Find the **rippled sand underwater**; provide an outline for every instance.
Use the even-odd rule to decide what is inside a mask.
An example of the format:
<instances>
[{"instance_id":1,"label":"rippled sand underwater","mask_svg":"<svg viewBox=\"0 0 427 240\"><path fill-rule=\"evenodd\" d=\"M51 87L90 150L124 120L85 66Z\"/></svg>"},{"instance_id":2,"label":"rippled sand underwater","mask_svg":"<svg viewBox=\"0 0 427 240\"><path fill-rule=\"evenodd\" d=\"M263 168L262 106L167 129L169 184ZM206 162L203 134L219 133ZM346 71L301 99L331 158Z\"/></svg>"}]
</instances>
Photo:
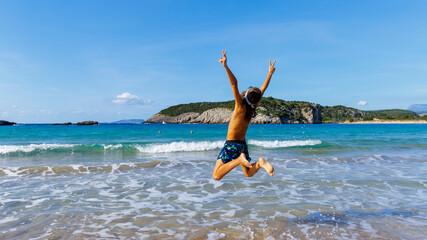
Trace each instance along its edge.
<instances>
[{"instance_id":1,"label":"rippled sand underwater","mask_svg":"<svg viewBox=\"0 0 427 240\"><path fill-rule=\"evenodd\" d=\"M377 156L361 156L349 158L320 158L268 159L276 167L276 175L272 178L260 171L254 178L245 178L240 169L235 169L221 181L211 180L211 172L214 162L205 160L186 160L186 156L177 156L172 162L167 160L129 163L91 167L84 166L19 168L0 168L0 173L9 171L6 175L1 173L0 182L3 190L0 194L0 204L2 211L0 221L0 239L94 239L98 238L117 239L351 239L422 239L427 236L427 208L425 203L427 184L421 173L425 173L426 160L408 159L396 161L395 157ZM406 165L405 161L411 161L411 166Z\"/></svg>"}]
</instances>

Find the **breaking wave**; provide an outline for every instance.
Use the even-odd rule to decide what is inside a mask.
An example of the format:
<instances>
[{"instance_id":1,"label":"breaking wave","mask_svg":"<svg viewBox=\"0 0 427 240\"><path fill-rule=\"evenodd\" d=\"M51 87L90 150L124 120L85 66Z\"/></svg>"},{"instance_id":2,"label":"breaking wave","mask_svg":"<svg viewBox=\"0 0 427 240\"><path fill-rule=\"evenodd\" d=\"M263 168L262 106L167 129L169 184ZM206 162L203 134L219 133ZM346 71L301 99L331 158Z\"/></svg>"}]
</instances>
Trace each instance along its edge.
<instances>
[{"instance_id":1,"label":"breaking wave","mask_svg":"<svg viewBox=\"0 0 427 240\"><path fill-rule=\"evenodd\" d=\"M221 140L222 141L178 141L167 143L128 143L106 144L49 144L45 143L41 144L17 145L0 145L0 155L27 153L52 152L57 152L78 151L82 152L89 151L117 151L124 150L150 154L157 153L186 152L208 151L222 148L225 141ZM266 148L280 148L293 147L310 146L322 144L322 140L289 140L281 141L277 140L273 141L269 141L249 140L248 143L252 146Z\"/></svg>"},{"instance_id":2,"label":"breaking wave","mask_svg":"<svg viewBox=\"0 0 427 240\"><path fill-rule=\"evenodd\" d=\"M186 142L182 141L180 142L176 142L161 144L151 144L144 146L136 146L136 147L140 152L147 153L160 153L181 152L205 151L217 149L222 147L224 143L224 141L213 141L215 142L208 141Z\"/></svg>"},{"instance_id":3,"label":"breaking wave","mask_svg":"<svg viewBox=\"0 0 427 240\"><path fill-rule=\"evenodd\" d=\"M250 139L249 144L266 148L282 148L289 147L306 146L310 146L322 144L322 140L295 140L281 141L277 140L273 141L265 141L251 140Z\"/></svg>"},{"instance_id":4,"label":"breaking wave","mask_svg":"<svg viewBox=\"0 0 427 240\"><path fill-rule=\"evenodd\" d=\"M151 144L144 146L135 146L139 151L145 153L159 153L182 152L205 151L211 150L218 149L222 147L225 141L209 141L187 142L182 141L180 142L176 142L161 144ZM266 141L250 140L247 142L251 145L266 148L284 148L288 147L309 146L317 145L323 142L319 140L295 140L281 141L277 140L273 141Z\"/></svg>"},{"instance_id":5,"label":"breaking wave","mask_svg":"<svg viewBox=\"0 0 427 240\"><path fill-rule=\"evenodd\" d=\"M37 150L51 150L65 148L71 148L77 145L73 144L49 144L43 143L45 144L39 144L19 145L0 145L0 154L4 154L16 152L22 152L26 153L31 152Z\"/></svg>"}]
</instances>

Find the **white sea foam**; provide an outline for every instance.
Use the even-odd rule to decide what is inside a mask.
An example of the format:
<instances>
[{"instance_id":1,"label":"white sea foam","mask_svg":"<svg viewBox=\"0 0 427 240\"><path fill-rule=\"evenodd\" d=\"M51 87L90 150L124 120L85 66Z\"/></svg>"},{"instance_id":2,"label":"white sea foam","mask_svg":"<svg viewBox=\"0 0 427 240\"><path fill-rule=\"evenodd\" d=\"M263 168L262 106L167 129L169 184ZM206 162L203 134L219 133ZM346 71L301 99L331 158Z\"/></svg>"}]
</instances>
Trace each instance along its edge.
<instances>
[{"instance_id":1,"label":"white sea foam","mask_svg":"<svg viewBox=\"0 0 427 240\"><path fill-rule=\"evenodd\" d=\"M11 216L6 216L5 218L1 219L0 220L0 224L2 224L17 220L18 220L18 218Z\"/></svg>"},{"instance_id":2,"label":"white sea foam","mask_svg":"<svg viewBox=\"0 0 427 240\"><path fill-rule=\"evenodd\" d=\"M146 145L141 145L137 144L133 146L139 151L143 153L160 153L183 152L208 151L210 150L219 149L224 145L224 141L194 141L190 142L178 141L179 142L163 143L157 143ZM39 150L43 151L64 148L72 148L79 145L77 144L50 144L44 143L42 144L16 145L0 145L0 154L5 154L17 152L22 152L27 153ZM277 148L301 146L311 146L323 143L319 140L294 140L278 141L280 140L269 141L249 140L249 144L256 146L267 148ZM123 144L100 144L106 150L114 150L124 148Z\"/></svg>"},{"instance_id":3,"label":"white sea foam","mask_svg":"<svg viewBox=\"0 0 427 240\"><path fill-rule=\"evenodd\" d=\"M190 194L187 193L183 193L179 195L177 200L179 201L188 202L204 202L204 199L198 196L197 196Z\"/></svg>"},{"instance_id":4,"label":"white sea foam","mask_svg":"<svg viewBox=\"0 0 427 240\"><path fill-rule=\"evenodd\" d=\"M0 170L4 172L5 175L10 176L18 176L19 171L17 170L20 168L16 167L12 167L10 168L1 168Z\"/></svg>"},{"instance_id":5,"label":"white sea foam","mask_svg":"<svg viewBox=\"0 0 427 240\"><path fill-rule=\"evenodd\" d=\"M138 145L134 146L141 152L146 153L159 153L182 152L204 151L217 149L222 147L225 141L209 141L187 142L181 141L179 142L174 142L163 144L150 144L146 146L142 146Z\"/></svg>"},{"instance_id":6,"label":"white sea foam","mask_svg":"<svg viewBox=\"0 0 427 240\"><path fill-rule=\"evenodd\" d=\"M0 145L0 154L5 154L15 152L31 152L37 150L49 150L59 148L70 148L75 146L75 144L49 144L43 143L45 144L39 144L19 145Z\"/></svg>"},{"instance_id":7,"label":"white sea foam","mask_svg":"<svg viewBox=\"0 0 427 240\"><path fill-rule=\"evenodd\" d=\"M236 210L230 210L228 211L224 214L221 215L224 217L230 217L230 218L235 216L236 212Z\"/></svg>"},{"instance_id":8,"label":"white sea foam","mask_svg":"<svg viewBox=\"0 0 427 240\"><path fill-rule=\"evenodd\" d=\"M213 232L209 232L211 233L207 234L208 240L213 240L222 239L226 237L227 236L223 233Z\"/></svg>"},{"instance_id":9,"label":"white sea foam","mask_svg":"<svg viewBox=\"0 0 427 240\"><path fill-rule=\"evenodd\" d=\"M121 144L103 144L100 146L103 146L105 150L109 149L110 150L118 149L123 147L123 145Z\"/></svg>"},{"instance_id":10,"label":"white sea foam","mask_svg":"<svg viewBox=\"0 0 427 240\"><path fill-rule=\"evenodd\" d=\"M144 146L138 145L134 146L141 152L146 153L159 153L182 152L207 151L216 149L220 149L223 145L225 141L209 141L187 142L182 141L178 142L174 142L161 144L151 144ZM268 148L281 148L285 147L306 146L311 146L320 144L323 142L320 140L293 140L281 141L277 140L273 141L269 141L249 140L248 144Z\"/></svg>"},{"instance_id":11,"label":"white sea foam","mask_svg":"<svg viewBox=\"0 0 427 240\"><path fill-rule=\"evenodd\" d=\"M277 140L273 141L265 141L253 140L249 140L248 143L252 145L260 146L266 148L282 148L286 147L305 146L311 146L320 144L323 142L320 140L291 140L281 141Z\"/></svg>"},{"instance_id":12,"label":"white sea foam","mask_svg":"<svg viewBox=\"0 0 427 240\"><path fill-rule=\"evenodd\" d=\"M35 166L13 167L0 167L0 176L18 177L22 175L34 175L32 176L39 175L44 176L63 175L80 173L83 174L87 174L100 172L104 172L112 174L126 172L127 170L143 168L148 167L153 167L159 163L155 161L153 162L127 163L115 163L104 165L78 165L74 164L70 165L43 166ZM131 187L141 186L134 180L130 180ZM96 187L102 187L103 185L99 185ZM110 177L107 181L111 179Z\"/></svg>"},{"instance_id":13,"label":"white sea foam","mask_svg":"<svg viewBox=\"0 0 427 240\"><path fill-rule=\"evenodd\" d=\"M36 199L38 200L33 200L30 205L26 205L25 208L31 208L47 200L45 199Z\"/></svg>"},{"instance_id":14,"label":"white sea foam","mask_svg":"<svg viewBox=\"0 0 427 240\"><path fill-rule=\"evenodd\" d=\"M106 238L114 238L117 236L107 233L107 231L111 231L110 229L106 228L98 232L101 237Z\"/></svg>"}]
</instances>

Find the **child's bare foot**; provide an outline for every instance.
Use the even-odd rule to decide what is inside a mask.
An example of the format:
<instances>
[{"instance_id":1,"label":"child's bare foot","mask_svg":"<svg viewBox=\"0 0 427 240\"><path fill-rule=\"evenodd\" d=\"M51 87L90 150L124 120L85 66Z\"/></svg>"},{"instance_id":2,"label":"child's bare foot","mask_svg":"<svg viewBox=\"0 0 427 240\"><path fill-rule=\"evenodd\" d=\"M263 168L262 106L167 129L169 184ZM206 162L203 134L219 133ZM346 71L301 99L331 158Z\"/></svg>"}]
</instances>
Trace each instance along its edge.
<instances>
[{"instance_id":1,"label":"child's bare foot","mask_svg":"<svg viewBox=\"0 0 427 240\"><path fill-rule=\"evenodd\" d=\"M252 168L252 164L250 164L250 163L246 158L245 154L244 153L240 153L242 154L235 160L238 160L240 163L242 165L249 168Z\"/></svg>"},{"instance_id":2,"label":"child's bare foot","mask_svg":"<svg viewBox=\"0 0 427 240\"><path fill-rule=\"evenodd\" d=\"M260 167L266 170L269 175L272 176L275 174L274 167L263 158L260 158L258 162Z\"/></svg>"}]
</instances>

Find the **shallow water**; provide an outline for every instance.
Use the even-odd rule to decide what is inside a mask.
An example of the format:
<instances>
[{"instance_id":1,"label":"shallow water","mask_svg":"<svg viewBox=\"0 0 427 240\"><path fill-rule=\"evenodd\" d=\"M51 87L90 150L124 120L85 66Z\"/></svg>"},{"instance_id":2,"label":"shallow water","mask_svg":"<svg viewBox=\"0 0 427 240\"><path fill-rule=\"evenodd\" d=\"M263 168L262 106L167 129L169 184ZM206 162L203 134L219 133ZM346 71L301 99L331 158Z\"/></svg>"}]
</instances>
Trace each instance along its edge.
<instances>
[{"instance_id":1,"label":"shallow water","mask_svg":"<svg viewBox=\"0 0 427 240\"><path fill-rule=\"evenodd\" d=\"M227 125L172 125L152 124L147 125L52 126L48 125L26 125L1 127L0 132L0 239L80 239L101 238L124 239L374 239L422 239L427 238L427 126L423 125L251 125L248 134L249 151L254 161L261 156L274 165L276 174L273 178L263 171L247 179L238 167L220 181L214 181L211 177L216 158L223 143L227 129Z\"/></svg>"}]
</instances>

